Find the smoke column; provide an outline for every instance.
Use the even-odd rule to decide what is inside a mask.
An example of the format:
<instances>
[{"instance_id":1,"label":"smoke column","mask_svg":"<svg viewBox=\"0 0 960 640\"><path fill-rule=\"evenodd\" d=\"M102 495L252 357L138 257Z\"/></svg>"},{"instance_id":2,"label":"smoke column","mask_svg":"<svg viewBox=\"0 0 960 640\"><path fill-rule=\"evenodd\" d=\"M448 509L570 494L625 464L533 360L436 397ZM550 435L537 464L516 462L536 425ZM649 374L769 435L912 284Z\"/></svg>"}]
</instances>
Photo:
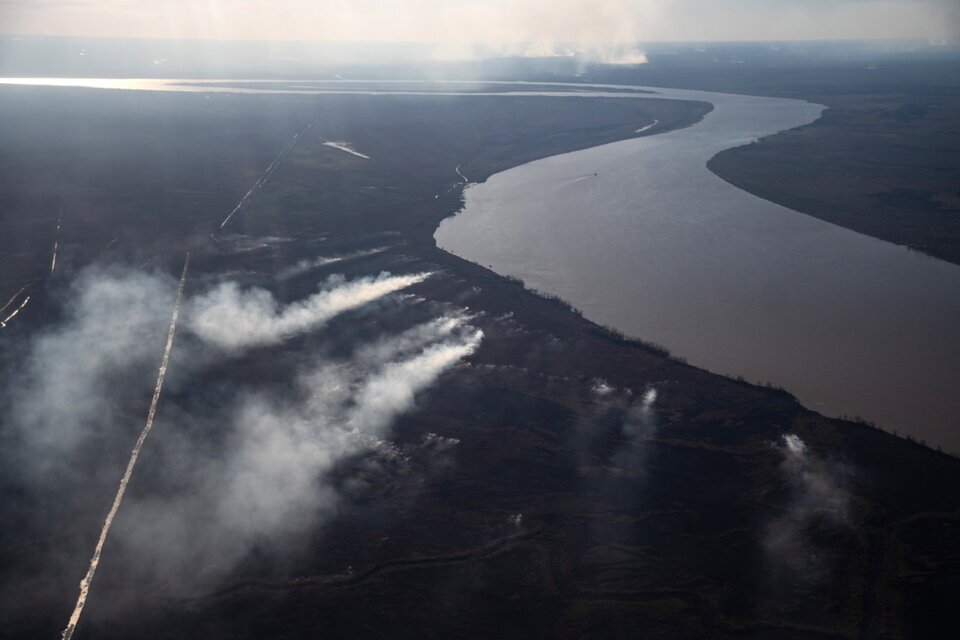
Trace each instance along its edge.
<instances>
[{"instance_id":1,"label":"smoke column","mask_svg":"<svg viewBox=\"0 0 960 640\"><path fill-rule=\"evenodd\" d=\"M186 321L190 329L204 341L227 350L237 351L254 346L278 343L284 339L320 326L333 317L425 280L433 274L429 272L395 276L383 271L379 276L362 278L349 282L334 277L326 282L333 287L282 308L267 290L255 288L243 291L234 283L227 283L190 302Z\"/></svg>"},{"instance_id":2,"label":"smoke column","mask_svg":"<svg viewBox=\"0 0 960 640\"><path fill-rule=\"evenodd\" d=\"M81 616L91 584L96 572L107 535L120 506L142 447L152 427L168 364L173 342L189 265L189 254L186 254L182 274L178 287L166 343L145 426L135 444L117 492L101 531L87 572L80 584L80 592L77 603L71 615L67 626L62 635L62 640L70 640Z\"/></svg>"},{"instance_id":3,"label":"smoke column","mask_svg":"<svg viewBox=\"0 0 960 640\"><path fill-rule=\"evenodd\" d=\"M301 260L295 265L281 271L277 274L276 279L282 281L298 276L316 268L357 258L365 257L377 254L386 251L387 247L377 247L372 249L359 251L342 255L323 257L319 257L312 260L306 259Z\"/></svg>"}]
</instances>

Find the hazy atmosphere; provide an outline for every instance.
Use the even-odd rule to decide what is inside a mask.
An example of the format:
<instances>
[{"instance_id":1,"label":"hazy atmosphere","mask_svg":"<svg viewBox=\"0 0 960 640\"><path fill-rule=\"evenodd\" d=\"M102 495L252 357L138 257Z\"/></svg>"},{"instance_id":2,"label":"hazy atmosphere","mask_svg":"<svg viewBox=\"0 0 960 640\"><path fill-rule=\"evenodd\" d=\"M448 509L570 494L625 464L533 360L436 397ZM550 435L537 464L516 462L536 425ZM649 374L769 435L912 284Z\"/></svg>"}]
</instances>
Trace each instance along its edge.
<instances>
[{"instance_id":1,"label":"hazy atmosphere","mask_svg":"<svg viewBox=\"0 0 960 640\"><path fill-rule=\"evenodd\" d=\"M638 41L807 40L875 38L917 38L938 42L960 35L960 6L951 0L595 0L310 0L213 0L202 2L183 0L1 0L0 5L0 31L13 35L54 35L138 38L180 38L390 43L403 42L438 43L437 55L475 55L474 44L493 54L522 54L529 48L539 53L564 54L568 48L634 43Z\"/></svg>"},{"instance_id":2,"label":"hazy atmosphere","mask_svg":"<svg viewBox=\"0 0 960 640\"><path fill-rule=\"evenodd\" d=\"M951 636L960 589L960 338L960 5L954 0L284 0L0 0L0 638L463 639L921 639Z\"/></svg>"}]
</instances>

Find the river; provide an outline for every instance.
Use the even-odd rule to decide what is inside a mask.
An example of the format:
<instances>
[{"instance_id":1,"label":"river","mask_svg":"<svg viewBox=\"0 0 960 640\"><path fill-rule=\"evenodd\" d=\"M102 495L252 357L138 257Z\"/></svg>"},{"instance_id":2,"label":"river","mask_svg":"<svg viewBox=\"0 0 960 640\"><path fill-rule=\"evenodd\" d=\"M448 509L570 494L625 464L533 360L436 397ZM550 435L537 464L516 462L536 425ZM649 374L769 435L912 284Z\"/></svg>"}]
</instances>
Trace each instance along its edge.
<instances>
[{"instance_id":1,"label":"river","mask_svg":"<svg viewBox=\"0 0 960 640\"><path fill-rule=\"evenodd\" d=\"M524 82L482 83L482 88L500 84L497 91L486 91L470 82L423 83L423 92L412 87L417 82L320 82L218 81L52 78L0 78L0 84L215 93L528 96L645 98L652 97L710 102L715 109L695 126L555 156L504 171L466 189L464 210L443 222L435 234L439 246L466 259L523 279L530 287L562 297L581 310L587 318L662 345L698 367L785 387L808 407L831 416L858 416L951 451L960 451L960 339L960 267L816 219L757 198L724 182L705 167L708 160L720 151L817 120L823 107L803 101L645 87Z\"/></svg>"},{"instance_id":2,"label":"river","mask_svg":"<svg viewBox=\"0 0 960 640\"><path fill-rule=\"evenodd\" d=\"M701 92L658 89L661 97L711 102L715 109L695 126L658 135L637 138L552 157L513 168L466 189L464 210L443 222L435 234L439 247L501 273L521 277L529 287L563 297L594 321L662 345L698 367L784 387L812 409L831 416L857 416L952 451L960 451L960 392L960 267L794 212L733 187L708 170L705 163L719 151L816 120L822 107L805 102Z\"/></svg>"}]
</instances>

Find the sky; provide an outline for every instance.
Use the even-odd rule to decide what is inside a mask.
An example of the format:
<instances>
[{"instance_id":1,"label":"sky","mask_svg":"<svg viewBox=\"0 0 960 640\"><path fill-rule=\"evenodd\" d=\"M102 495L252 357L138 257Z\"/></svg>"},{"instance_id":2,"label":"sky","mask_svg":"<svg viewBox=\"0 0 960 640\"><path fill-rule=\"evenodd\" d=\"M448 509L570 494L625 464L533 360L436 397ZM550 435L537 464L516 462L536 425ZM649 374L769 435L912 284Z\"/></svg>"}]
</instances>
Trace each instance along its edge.
<instances>
[{"instance_id":1,"label":"sky","mask_svg":"<svg viewBox=\"0 0 960 640\"><path fill-rule=\"evenodd\" d=\"M549 49L556 44L604 44L653 41L790 40L869 38L921 38L934 43L960 37L960 3L955 0L0 0L0 34L54 36L344 42L482 43L497 47L525 43Z\"/></svg>"}]
</instances>

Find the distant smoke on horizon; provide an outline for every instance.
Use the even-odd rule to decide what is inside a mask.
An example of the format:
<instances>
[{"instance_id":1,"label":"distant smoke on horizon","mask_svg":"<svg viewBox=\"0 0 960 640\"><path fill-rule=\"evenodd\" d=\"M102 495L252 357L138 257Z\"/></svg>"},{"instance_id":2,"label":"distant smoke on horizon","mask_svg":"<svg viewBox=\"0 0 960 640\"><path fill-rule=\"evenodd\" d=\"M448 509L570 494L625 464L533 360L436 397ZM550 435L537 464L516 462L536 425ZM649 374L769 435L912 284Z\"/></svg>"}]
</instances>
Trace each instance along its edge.
<instances>
[{"instance_id":1,"label":"distant smoke on horizon","mask_svg":"<svg viewBox=\"0 0 960 640\"><path fill-rule=\"evenodd\" d=\"M152 3L122 0L107 6L95 0L75 0L69 3L9 0L0 11L2 33L13 34L123 37L323 43L362 43L375 49L383 43L428 44L433 59L463 59L510 49L510 55L561 55L565 47L601 61L627 60L609 54L615 47L653 41L765 41L900 38L922 38L932 42L960 37L960 10L952 0L824 0L817 2L776 2L768 0L734 0L710 3L699 0L459 0L387 0L349 3L303 0L212 2L188 7L182 2ZM153 66L168 62L166 56L149 60Z\"/></svg>"}]
</instances>

